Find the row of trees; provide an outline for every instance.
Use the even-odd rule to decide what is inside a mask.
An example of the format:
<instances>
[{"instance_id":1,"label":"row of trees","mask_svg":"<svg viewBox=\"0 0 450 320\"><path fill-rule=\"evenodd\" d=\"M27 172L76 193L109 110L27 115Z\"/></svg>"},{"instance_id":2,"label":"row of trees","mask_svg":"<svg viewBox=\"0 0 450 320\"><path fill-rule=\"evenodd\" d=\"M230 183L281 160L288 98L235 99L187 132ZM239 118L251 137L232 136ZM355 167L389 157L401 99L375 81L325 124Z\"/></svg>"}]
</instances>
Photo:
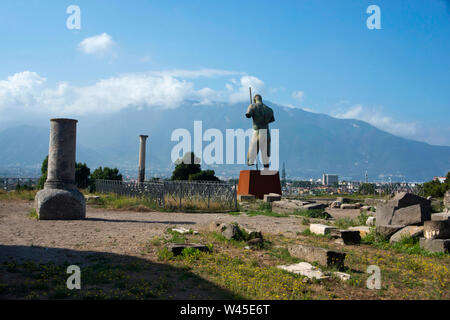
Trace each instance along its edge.
<instances>
[{"instance_id":1,"label":"row of trees","mask_svg":"<svg viewBox=\"0 0 450 320\"><path fill-rule=\"evenodd\" d=\"M199 158L195 156L193 152L189 152L184 155L184 157L176 161L176 165L172 175L171 180L212 181L219 181L215 174L214 170L201 170L201 166L195 162L199 162ZM122 174L120 174L118 168L101 167L97 168L91 174L91 169L84 163L78 162L80 163L76 163L75 172L75 179L77 187L81 189L89 188L91 191L95 190L95 180L99 179L108 180L123 180ZM42 189L47 178L48 164L48 155L44 160L41 167L41 176L38 183L38 188Z\"/></svg>"},{"instance_id":2,"label":"row of trees","mask_svg":"<svg viewBox=\"0 0 450 320\"><path fill-rule=\"evenodd\" d=\"M83 189L89 188L91 191L95 190L95 179L114 180L123 180L122 176L117 168L101 167L96 168L92 173L90 168L84 163L78 162L80 163L76 163L75 170L75 181L78 188ZM48 166L48 155L44 160L41 167L41 176L38 182L38 188L42 189L47 178Z\"/></svg>"},{"instance_id":3,"label":"row of trees","mask_svg":"<svg viewBox=\"0 0 450 320\"><path fill-rule=\"evenodd\" d=\"M438 180L434 180L427 182L423 183L423 188L425 196L431 196L435 198L442 197L443 197L446 191L450 189L450 172L448 172L446 176L446 180L442 183Z\"/></svg>"}]
</instances>

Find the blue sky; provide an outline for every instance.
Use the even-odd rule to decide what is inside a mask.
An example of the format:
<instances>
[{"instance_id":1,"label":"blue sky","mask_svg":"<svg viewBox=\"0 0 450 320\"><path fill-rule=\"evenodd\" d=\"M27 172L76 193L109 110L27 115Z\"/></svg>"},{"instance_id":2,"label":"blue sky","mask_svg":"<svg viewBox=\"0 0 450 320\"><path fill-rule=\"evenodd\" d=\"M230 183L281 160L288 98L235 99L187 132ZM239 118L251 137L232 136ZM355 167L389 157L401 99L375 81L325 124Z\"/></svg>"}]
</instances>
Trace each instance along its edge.
<instances>
[{"instance_id":1,"label":"blue sky","mask_svg":"<svg viewBox=\"0 0 450 320\"><path fill-rule=\"evenodd\" d=\"M262 93L264 99L338 117L361 119L394 134L435 144L450 145L450 2L442 0L347 1L343 0L249 1L75 1L38 1L2 0L0 7L0 127L26 120L23 114L49 116L112 112L138 104L153 106L177 107L183 99L196 99L207 103L214 101L247 102L245 93L249 84ZM68 5L78 5L81 10L81 30L69 30L66 26ZM369 30L366 25L368 5L378 5L381 10L381 30Z\"/></svg>"}]
</instances>

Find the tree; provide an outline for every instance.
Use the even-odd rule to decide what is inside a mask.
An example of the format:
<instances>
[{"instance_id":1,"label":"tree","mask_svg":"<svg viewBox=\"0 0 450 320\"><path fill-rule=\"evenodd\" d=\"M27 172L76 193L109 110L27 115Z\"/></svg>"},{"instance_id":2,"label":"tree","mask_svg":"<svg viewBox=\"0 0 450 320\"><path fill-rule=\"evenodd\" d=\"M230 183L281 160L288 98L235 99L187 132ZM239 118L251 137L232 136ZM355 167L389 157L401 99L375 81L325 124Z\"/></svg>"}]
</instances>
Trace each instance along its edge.
<instances>
[{"instance_id":1,"label":"tree","mask_svg":"<svg viewBox=\"0 0 450 320\"><path fill-rule=\"evenodd\" d=\"M213 170L203 170L199 172L194 174L189 174L188 179L188 180L193 181L221 181L215 175L215 171Z\"/></svg>"},{"instance_id":2,"label":"tree","mask_svg":"<svg viewBox=\"0 0 450 320\"><path fill-rule=\"evenodd\" d=\"M84 163L75 163L75 182L78 188L84 189L88 187L91 183L90 177L90 168ZM38 182L38 189L42 189L47 179L48 171L48 156L42 161L41 172L41 176Z\"/></svg>"},{"instance_id":3,"label":"tree","mask_svg":"<svg viewBox=\"0 0 450 320\"><path fill-rule=\"evenodd\" d=\"M179 180L202 181L220 181L215 175L214 170L208 170L202 171L200 164L197 163L201 160L192 152L187 152L183 157L175 162L176 166L172 174L171 180Z\"/></svg>"},{"instance_id":4,"label":"tree","mask_svg":"<svg viewBox=\"0 0 450 320\"><path fill-rule=\"evenodd\" d=\"M91 180L98 180L96 179L103 180L117 180L122 181L123 179L122 174L119 174L119 170L117 168L113 168L105 167L104 168L100 167L96 169L95 169L93 173L91 175Z\"/></svg>"},{"instance_id":5,"label":"tree","mask_svg":"<svg viewBox=\"0 0 450 320\"><path fill-rule=\"evenodd\" d=\"M175 162L176 166L172 174L171 180L188 180L190 174L196 174L201 172L201 165L195 162L199 162L199 158L197 158L193 152L188 152L182 157L184 158L179 159Z\"/></svg>"},{"instance_id":6,"label":"tree","mask_svg":"<svg viewBox=\"0 0 450 320\"><path fill-rule=\"evenodd\" d=\"M43 189L45 183L47 178L48 162L48 154L45 159L43 161L41 167L41 177L39 178L38 185L37 184L38 189Z\"/></svg>"},{"instance_id":7,"label":"tree","mask_svg":"<svg viewBox=\"0 0 450 320\"><path fill-rule=\"evenodd\" d=\"M441 183L437 180L431 180L433 181L425 182L423 185L424 192L425 196L431 196L435 198L442 197L443 197L445 192L446 192L448 185L445 183L447 182Z\"/></svg>"},{"instance_id":8,"label":"tree","mask_svg":"<svg viewBox=\"0 0 450 320\"><path fill-rule=\"evenodd\" d=\"M89 179L90 173L90 169L91 168L87 167L86 163L76 163L75 172L75 179L77 187L81 189L85 189L85 188L89 187L90 183L90 177Z\"/></svg>"}]
</instances>

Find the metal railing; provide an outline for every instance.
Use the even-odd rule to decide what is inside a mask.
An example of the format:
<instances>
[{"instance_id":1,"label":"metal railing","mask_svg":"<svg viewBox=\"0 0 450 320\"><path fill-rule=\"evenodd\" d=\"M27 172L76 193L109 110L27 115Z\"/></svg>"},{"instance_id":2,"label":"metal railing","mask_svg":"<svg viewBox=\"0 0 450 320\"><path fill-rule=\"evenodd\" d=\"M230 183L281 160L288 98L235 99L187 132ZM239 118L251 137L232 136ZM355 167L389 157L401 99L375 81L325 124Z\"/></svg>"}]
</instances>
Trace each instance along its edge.
<instances>
[{"instance_id":1,"label":"metal railing","mask_svg":"<svg viewBox=\"0 0 450 320\"><path fill-rule=\"evenodd\" d=\"M95 180L96 191L100 193L112 193L122 196L142 198L148 201L155 206L165 208L176 208L190 210L237 210L237 189L236 184L225 183L221 182L197 181L168 181L144 182L140 183L109 180Z\"/></svg>"},{"instance_id":2,"label":"metal railing","mask_svg":"<svg viewBox=\"0 0 450 320\"><path fill-rule=\"evenodd\" d=\"M16 189L16 186L19 184L23 186L27 186L32 187L36 185L39 179L40 178L19 177L0 177L0 189L7 191L10 191Z\"/></svg>"}]
</instances>

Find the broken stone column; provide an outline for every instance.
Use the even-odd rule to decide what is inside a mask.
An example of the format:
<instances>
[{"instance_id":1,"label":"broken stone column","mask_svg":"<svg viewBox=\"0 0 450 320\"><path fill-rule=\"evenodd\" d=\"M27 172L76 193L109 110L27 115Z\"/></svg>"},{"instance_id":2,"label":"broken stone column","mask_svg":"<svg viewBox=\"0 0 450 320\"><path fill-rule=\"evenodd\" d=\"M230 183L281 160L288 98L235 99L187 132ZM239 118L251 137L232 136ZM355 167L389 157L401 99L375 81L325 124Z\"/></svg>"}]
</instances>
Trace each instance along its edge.
<instances>
[{"instance_id":1,"label":"broken stone column","mask_svg":"<svg viewBox=\"0 0 450 320\"><path fill-rule=\"evenodd\" d=\"M78 190L75 183L76 142L76 128L77 120L69 119L51 119L49 148L47 178L43 189L36 194L35 201L35 208L40 220L64 220L81 219L85 218L86 207L85 198Z\"/></svg>"},{"instance_id":2,"label":"broken stone column","mask_svg":"<svg viewBox=\"0 0 450 320\"><path fill-rule=\"evenodd\" d=\"M140 183L145 181L145 172L146 152L146 139L149 137L146 135L140 135L140 144L139 159L139 163L138 182Z\"/></svg>"}]
</instances>

